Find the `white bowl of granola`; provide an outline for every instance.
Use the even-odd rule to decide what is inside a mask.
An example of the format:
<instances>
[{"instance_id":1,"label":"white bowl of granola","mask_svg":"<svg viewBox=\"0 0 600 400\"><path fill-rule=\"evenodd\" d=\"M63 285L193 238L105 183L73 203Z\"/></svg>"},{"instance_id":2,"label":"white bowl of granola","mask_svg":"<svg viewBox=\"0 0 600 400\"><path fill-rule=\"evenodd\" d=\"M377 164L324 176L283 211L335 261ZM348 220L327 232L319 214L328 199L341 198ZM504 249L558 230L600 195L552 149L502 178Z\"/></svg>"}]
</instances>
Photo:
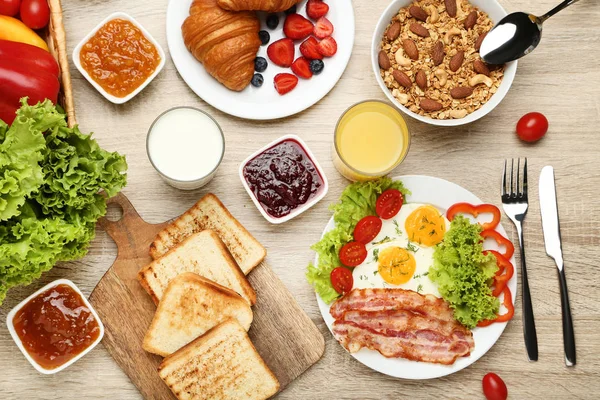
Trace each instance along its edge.
<instances>
[{"instance_id":1,"label":"white bowl of granola","mask_svg":"<svg viewBox=\"0 0 600 400\"><path fill-rule=\"evenodd\" d=\"M372 40L372 65L378 83L389 100L403 112L420 121L437 126L456 126L473 122L491 112L504 98L513 82L517 67L517 61L506 64L503 68L484 64L479 57L478 49L483 36L496 22L508 14L496 0L393 0L378 21Z\"/></svg>"}]
</instances>

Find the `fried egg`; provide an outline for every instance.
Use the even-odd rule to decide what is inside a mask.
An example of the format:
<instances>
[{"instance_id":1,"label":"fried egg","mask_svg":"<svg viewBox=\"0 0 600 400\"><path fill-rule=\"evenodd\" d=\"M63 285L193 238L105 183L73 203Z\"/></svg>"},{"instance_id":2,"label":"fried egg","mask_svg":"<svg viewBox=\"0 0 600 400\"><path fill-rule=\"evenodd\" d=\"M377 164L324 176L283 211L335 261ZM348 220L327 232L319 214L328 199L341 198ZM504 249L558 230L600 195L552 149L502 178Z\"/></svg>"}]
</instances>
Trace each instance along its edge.
<instances>
[{"instance_id":1,"label":"fried egg","mask_svg":"<svg viewBox=\"0 0 600 400\"><path fill-rule=\"evenodd\" d=\"M399 288L415 291L422 294L430 294L440 297L436 285L427 277L429 268L432 264L435 245L442 241L446 232L450 228L450 223L435 206L429 204L409 203L403 205L399 213L391 219L383 221L381 230L376 238L370 243L366 245L368 254L364 262L353 269L354 288Z\"/></svg>"}]
</instances>

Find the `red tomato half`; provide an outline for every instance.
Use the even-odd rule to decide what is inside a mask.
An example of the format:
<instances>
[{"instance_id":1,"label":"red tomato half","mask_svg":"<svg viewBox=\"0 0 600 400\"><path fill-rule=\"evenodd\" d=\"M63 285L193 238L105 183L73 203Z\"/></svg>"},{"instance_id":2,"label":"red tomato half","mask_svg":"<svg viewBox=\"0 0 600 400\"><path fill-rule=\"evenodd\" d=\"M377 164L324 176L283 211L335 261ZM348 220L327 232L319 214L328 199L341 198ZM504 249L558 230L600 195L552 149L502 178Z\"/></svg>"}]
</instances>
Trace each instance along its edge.
<instances>
[{"instance_id":1,"label":"red tomato half","mask_svg":"<svg viewBox=\"0 0 600 400\"><path fill-rule=\"evenodd\" d=\"M352 290L353 284L353 276L351 271L346 268L342 267L338 267L333 269L330 275L330 279L333 287L339 294L345 294Z\"/></svg>"},{"instance_id":2,"label":"red tomato half","mask_svg":"<svg viewBox=\"0 0 600 400\"><path fill-rule=\"evenodd\" d=\"M526 114L518 121L516 129L517 133L521 140L528 142L534 142L542 138L548 130L549 123L546 117L542 114L538 112L533 112Z\"/></svg>"},{"instance_id":3,"label":"red tomato half","mask_svg":"<svg viewBox=\"0 0 600 400\"><path fill-rule=\"evenodd\" d=\"M12 17L16 15L19 11L21 3L21 0L0 0L0 15L10 16Z\"/></svg>"},{"instance_id":4,"label":"red tomato half","mask_svg":"<svg viewBox=\"0 0 600 400\"><path fill-rule=\"evenodd\" d=\"M354 267L359 265L366 259L367 255L367 251L365 245L362 243L354 241L356 242L350 242L346 244L341 248L339 256L342 263L346 266L350 267Z\"/></svg>"},{"instance_id":5,"label":"red tomato half","mask_svg":"<svg viewBox=\"0 0 600 400\"><path fill-rule=\"evenodd\" d=\"M42 29L49 23L50 12L47 0L23 0L20 9L20 14L22 22L30 28L33 29Z\"/></svg>"},{"instance_id":6,"label":"red tomato half","mask_svg":"<svg viewBox=\"0 0 600 400\"><path fill-rule=\"evenodd\" d=\"M482 381L483 391L485 396L487 400L506 400L508 395L507 387L503 380L495 373L489 373L484 376Z\"/></svg>"},{"instance_id":7,"label":"red tomato half","mask_svg":"<svg viewBox=\"0 0 600 400\"><path fill-rule=\"evenodd\" d=\"M382 221L379 217L373 216L368 216L361 219L357 224L354 230L353 235L355 240L366 245L376 237L379 233L382 227Z\"/></svg>"},{"instance_id":8,"label":"red tomato half","mask_svg":"<svg viewBox=\"0 0 600 400\"><path fill-rule=\"evenodd\" d=\"M379 216L383 219L389 219L395 216L400 210L403 204L403 197L402 193L398 190L394 189L388 189L381 194L377 200L376 205L376 211Z\"/></svg>"}]
</instances>

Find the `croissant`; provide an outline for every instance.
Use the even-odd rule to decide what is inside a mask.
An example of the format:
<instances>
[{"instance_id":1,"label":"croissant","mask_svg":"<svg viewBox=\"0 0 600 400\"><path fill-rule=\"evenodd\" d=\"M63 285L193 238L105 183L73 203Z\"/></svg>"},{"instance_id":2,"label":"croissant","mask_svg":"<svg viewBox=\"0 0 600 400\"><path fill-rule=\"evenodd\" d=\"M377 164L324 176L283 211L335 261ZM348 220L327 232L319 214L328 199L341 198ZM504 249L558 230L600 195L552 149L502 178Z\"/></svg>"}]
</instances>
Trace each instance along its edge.
<instances>
[{"instance_id":1,"label":"croissant","mask_svg":"<svg viewBox=\"0 0 600 400\"><path fill-rule=\"evenodd\" d=\"M250 10L272 12L280 12L288 9L302 0L218 0L219 6L227 10L235 11Z\"/></svg>"},{"instance_id":2,"label":"croissant","mask_svg":"<svg viewBox=\"0 0 600 400\"><path fill-rule=\"evenodd\" d=\"M255 13L247 11L241 12L233 12L224 10L217 5L217 0L194 0L190 8L190 14L182 24L182 32L185 45L195 58L201 62L208 73L230 90L240 91L247 87L251 80L254 73L254 60L261 43L258 34L260 27L260 23Z\"/></svg>"}]
</instances>

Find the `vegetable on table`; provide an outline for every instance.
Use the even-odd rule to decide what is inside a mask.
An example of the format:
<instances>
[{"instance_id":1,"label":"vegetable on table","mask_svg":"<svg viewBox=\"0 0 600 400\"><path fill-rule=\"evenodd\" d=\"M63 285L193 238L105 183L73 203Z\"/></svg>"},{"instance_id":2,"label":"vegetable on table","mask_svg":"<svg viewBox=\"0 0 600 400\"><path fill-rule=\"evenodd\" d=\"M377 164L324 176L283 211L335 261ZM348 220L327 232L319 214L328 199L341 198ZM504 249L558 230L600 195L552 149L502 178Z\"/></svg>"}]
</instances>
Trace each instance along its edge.
<instances>
[{"instance_id":1,"label":"vegetable on table","mask_svg":"<svg viewBox=\"0 0 600 400\"><path fill-rule=\"evenodd\" d=\"M21 3L21 0L0 0L0 15L10 16L12 17L18 14L19 12L20 7Z\"/></svg>"},{"instance_id":2,"label":"vegetable on table","mask_svg":"<svg viewBox=\"0 0 600 400\"><path fill-rule=\"evenodd\" d=\"M547 133L549 125L547 118L542 114L538 112L531 112L521 117L516 126L516 131L521 140L528 142L534 142L539 140Z\"/></svg>"},{"instance_id":3,"label":"vegetable on table","mask_svg":"<svg viewBox=\"0 0 600 400\"><path fill-rule=\"evenodd\" d=\"M497 251L493 250L486 250L483 252L485 256L489 253L494 255L497 261L498 268L499 268L495 275L494 280L494 289L492 294L497 297L499 296L509 280L511 279L514 274L514 267L510 261L503 256Z\"/></svg>"},{"instance_id":4,"label":"vegetable on table","mask_svg":"<svg viewBox=\"0 0 600 400\"><path fill-rule=\"evenodd\" d=\"M483 230L494 229L498 226L501 219L501 213L497 206L490 204L473 205L468 203L456 203L447 210L446 216L448 220L452 221L457 214L468 214L473 215L476 219L481 214L489 213L492 214L492 221L483 223L481 223Z\"/></svg>"},{"instance_id":5,"label":"vegetable on table","mask_svg":"<svg viewBox=\"0 0 600 400\"><path fill-rule=\"evenodd\" d=\"M12 17L0 15L0 39L5 40L9 40L28 44L36 46L48 51L48 47L45 41L31 29L25 25L22 21Z\"/></svg>"},{"instance_id":6,"label":"vegetable on table","mask_svg":"<svg viewBox=\"0 0 600 400\"><path fill-rule=\"evenodd\" d=\"M10 58L14 60L18 60L19 65L28 66L34 68L38 68L52 74L58 78L60 73L59 65L53 56L48 52L38 47L29 44L6 40L0 40L0 59L5 59Z\"/></svg>"},{"instance_id":7,"label":"vegetable on table","mask_svg":"<svg viewBox=\"0 0 600 400\"><path fill-rule=\"evenodd\" d=\"M510 260L514 253L514 246L510 240L503 236L498 232L492 229L488 229L481 232L481 236L484 240L489 238L495 240L498 245L505 247L505 252L501 254L507 259Z\"/></svg>"},{"instance_id":8,"label":"vegetable on table","mask_svg":"<svg viewBox=\"0 0 600 400\"><path fill-rule=\"evenodd\" d=\"M510 320L514 315L514 306L512 300L512 295L508 286L505 286L502 291L503 296L503 303L502 303L507 310L505 314L498 314L495 318L487 320L481 321L476 325L479 327L485 327L490 325L495 322L506 322Z\"/></svg>"},{"instance_id":9,"label":"vegetable on table","mask_svg":"<svg viewBox=\"0 0 600 400\"><path fill-rule=\"evenodd\" d=\"M20 16L22 21L31 29L42 29L48 25L50 16L50 9L47 0L22 0L20 8Z\"/></svg>"},{"instance_id":10,"label":"vegetable on table","mask_svg":"<svg viewBox=\"0 0 600 400\"><path fill-rule=\"evenodd\" d=\"M506 400L508 396L508 391L506 385L502 379L498 375L494 373L488 373L483 377L482 382L483 391L485 396L487 400Z\"/></svg>"}]
</instances>

